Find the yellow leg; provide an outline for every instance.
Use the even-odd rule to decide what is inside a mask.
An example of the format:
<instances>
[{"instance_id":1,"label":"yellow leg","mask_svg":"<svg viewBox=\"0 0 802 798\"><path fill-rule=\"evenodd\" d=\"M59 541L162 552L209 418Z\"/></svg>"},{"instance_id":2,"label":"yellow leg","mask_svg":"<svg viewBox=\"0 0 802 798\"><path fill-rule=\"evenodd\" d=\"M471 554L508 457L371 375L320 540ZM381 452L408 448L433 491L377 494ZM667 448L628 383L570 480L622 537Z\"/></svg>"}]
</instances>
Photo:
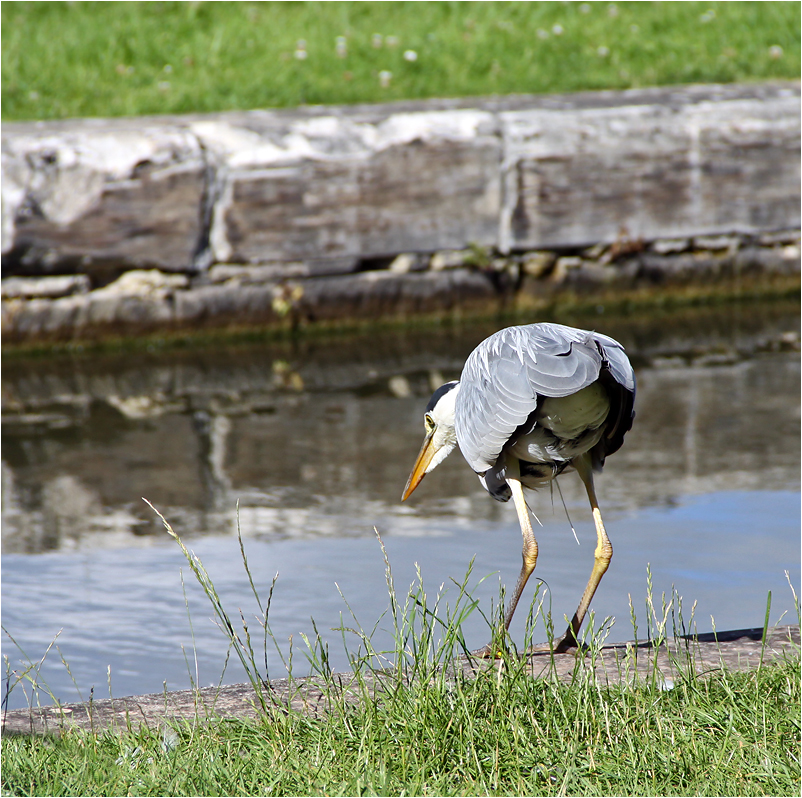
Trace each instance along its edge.
<instances>
[{"instance_id":1,"label":"yellow leg","mask_svg":"<svg viewBox=\"0 0 802 798\"><path fill-rule=\"evenodd\" d=\"M535 538L528 509L523 494L522 487L519 477L518 462L509 462L507 482L512 492L512 496L518 516L523 538L522 559L522 565L512 598L505 613L505 630L508 630L513 616L521 595L531 574L535 569L538 553L538 545ZM498 651L494 651L490 643L483 648L473 653L477 656L488 657L498 656Z\"/></svg>"},{"instance_id":2,"label":"yellow leg","mask_svg":"<svg viewBox=\"0 0 802 798\"><path fill-rule=\"evenodd\" d=\"M613 552L612 546L604 527L595 492L590 456L584 455L574 461L574 465L585 486L591 506L597 534L597 546L594 553L594 564L592 572L578 607L568 628L555 650L563 650L575 646L578 639L578 633L591 601L602 578L609 566Z\"/></svg>"},{"instance_id":3,"label":"yellow leg","mask_svg":"<svg viewBox=\"0 0 802 798\"><path fill-rule=\"evenodd\" d=\"M509 629L510 624L521 595L530 576L536 565L538 554L538 545L535 538L528 509L523 495L521 481L516 477L509 477L506 481L510 487L518 516L523 538L522 557L522 565L512 598L505 615L505 629Z\"/></svg>"}]
</instances>

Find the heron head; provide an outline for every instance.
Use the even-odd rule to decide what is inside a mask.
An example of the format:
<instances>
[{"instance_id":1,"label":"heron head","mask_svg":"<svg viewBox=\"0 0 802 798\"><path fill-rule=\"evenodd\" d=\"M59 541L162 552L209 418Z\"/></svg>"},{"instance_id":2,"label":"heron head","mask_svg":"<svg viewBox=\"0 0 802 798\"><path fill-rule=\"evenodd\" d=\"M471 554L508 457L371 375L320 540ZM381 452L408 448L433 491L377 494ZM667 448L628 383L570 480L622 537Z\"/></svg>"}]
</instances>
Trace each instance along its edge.
<instances>
[{"instance_id":1,"label":"heron head","mask_svg":"<svg viewBox=\"0 0 802 798\"><path fill-rule=\"evenodd\" d=\"M441 386L433 394L427 406L424 416L424 423L426 436L402 496L402 501L408 498L426 474L435 469L451 452L457 444L455 429L455 409L456 399L459 392L459 381L452 381Z\"/></svg>"}]
</instances>

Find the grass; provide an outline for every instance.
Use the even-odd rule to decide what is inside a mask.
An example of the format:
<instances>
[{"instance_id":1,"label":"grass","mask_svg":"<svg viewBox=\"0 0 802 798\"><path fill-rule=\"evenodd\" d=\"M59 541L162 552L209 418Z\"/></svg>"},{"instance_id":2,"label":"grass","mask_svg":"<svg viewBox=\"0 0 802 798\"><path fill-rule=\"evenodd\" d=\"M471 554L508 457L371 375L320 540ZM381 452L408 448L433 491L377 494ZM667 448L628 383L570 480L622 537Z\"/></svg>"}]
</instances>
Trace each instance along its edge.
<instances>
[{"instance_id":1,"label":"grass","mask_svg":"<svg viewBox=\"0 0 802 798\"><path fill-rule=\"evenodd\" d=\"M557 92L703 82L731 82L800 77L800 5L792 2L654 3L459 2L395 3L365 2L170 2L158 3L16 2L2 4L2 119L9 120L219 111L316 103L356 103L448 96Z\"/></svg>"},{"instance_id":2,"label":"grass","mask_svg":"<svg viewBox=\"0 0 802 798\"><path fill-rule=\"evenodd\" d=\"M3 738L3 795L235 795L239 794L520 795L799 795L800 678L798 658L755 671L681 681L672 691L660 691L651 686L602 688L586 680L567 684L523 678L482 678L448 689L439 684L401 689L387 700L335 711L323 721L277 713L264 723L225 722L199 727L179 726L175 732L141 731L120 736L71 733L59 740L24 737Z\"/></svg>"},{"instance_id":3,"label":"grass","mask_svg":"<svg viewBox=\"0 0 802 798\"><path fill-rule=\"evenodd\" d=\"M253 586L244 549L243 562L259 611L255 636L241 610L233 621L224 608L201 562L175 537L212 604L221 628L244 664L263 702L263 718L254 721L232 720L98 734L70 731L61 738L4 737L2 741L2 795L233 795L237 794L590 795L799 795L800 783L800 715L802 708L799 652L748 672L718 672L703 677L677 662L681 675L672 686L655 672L644 680L603 686L578 660L571 681L530 677L521 659L506 655L503 670L490 668L469 679L445 666L465 647L459 626L468 613L478 610L467 589L470 572L459 587L456 606L443 610L440 593L432 607L419 580L402 604L398 600L388 562L389 621L395 630L395 651L374 651L370 635L352 618L359 645L353 659L361 701L349 703L335 687L320 640L308 641L307 655L319 680L327 685L329 713L318 719L287 711L269 700L254 648L257 637L267 647L269 599L264 603ZM685 630L680 601L674 596L658 610L647 598L649 635L664 640L669 617L677 629ZM607 623L588 637L591 662L609 629ZM369 689L379 675L386 687L377 699ZM531 610L527 634L529 639L540 611Z\"/></svg>"}]
</instances>

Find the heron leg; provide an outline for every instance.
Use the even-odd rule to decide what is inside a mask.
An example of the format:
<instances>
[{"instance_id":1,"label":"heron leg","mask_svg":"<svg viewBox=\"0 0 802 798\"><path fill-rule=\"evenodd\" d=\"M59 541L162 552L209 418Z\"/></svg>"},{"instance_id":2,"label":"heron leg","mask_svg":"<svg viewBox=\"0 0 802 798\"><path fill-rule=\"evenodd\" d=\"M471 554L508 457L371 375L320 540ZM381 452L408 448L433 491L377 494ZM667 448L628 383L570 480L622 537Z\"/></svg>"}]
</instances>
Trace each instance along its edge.
<instances>
[{"instance_id":1,"label":"heron leg","mask_svg":"<svg viewBox=\"0 0 802 798\"><path fill-rule=\"evenodd\" d=\"M523 538L522 557L522 567L518 577L512 598L505 614L505 630L508 630L520 597L531 574L535 570L538 554L538 545L534 534L528 509L523 494L521 482L518 478L509 477L506 481L510 487L518 516Z\"/></svg>"},{"instance_id":2,"label":"heron leg","mask_svg":"<svg viewBox=\"0 0 802 798\"><path fill-rule=\"evenodd\" d=\"M522 557L522 567L517 580L513 595L505 614L505 631L509 629L510 624L521 595L530 576L536 565L538 553L538 545L533 532L529 511L524 498L521 484L516 466L510 463L506 481L510 487L518 516L523 538ZM474 653L475 656L486 657L496 657L499 653L493 650L492 642Z\"/></svg>"},{"instance_id":3,"label":"heron leg","mask_svg":"<svg viewBox=\"0 0 802 798\"><path fill-rule=\"evenodd\" d=\"M578 607L566 632L557 642L553 650L558 651L564 651L577 645L578 633L591 601L602 578L609 566L613 553L613 549L603 523L594 487L592 467L590 457L587 453L572 461L579 476L585 486L591 506L597 534L597 546L594 553L594 564L592 572Z\"/></svg>"}]
</instances>

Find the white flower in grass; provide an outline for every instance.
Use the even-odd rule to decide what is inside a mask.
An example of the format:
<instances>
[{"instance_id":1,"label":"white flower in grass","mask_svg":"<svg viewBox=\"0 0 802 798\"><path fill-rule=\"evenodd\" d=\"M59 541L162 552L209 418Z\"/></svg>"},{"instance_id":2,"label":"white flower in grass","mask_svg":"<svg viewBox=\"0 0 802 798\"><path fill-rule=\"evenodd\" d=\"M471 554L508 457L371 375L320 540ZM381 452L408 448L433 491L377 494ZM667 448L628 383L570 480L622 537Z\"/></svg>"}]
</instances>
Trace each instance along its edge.
<instances>
[{"instance_id":1,"label":"white flower in grass","mask_svg":"<svg viewBox=\"0 0 802 798\"><path fill-rule=\"evenodd\" d=\"M417 60L418 56L417 52L413 50L406 50L403 55L404 59L409 62L413 62Z\"/></svg>"},{"instance_id":2,"label":"white flower in grass","mask_svg":"<svg viewBox=\"0 0 802 798\"><path fill-rule=\"evenodd\" d=\"M394 47L398 46L399 42L399 37L392 35L385 37L385 44L389 47Z\"/></svg>"},{"instance_id":3,"label":"white flower in grass","mask_svg":"<svg viewBox=\"0 0 802 798\"><path fill-rule=\"evenodd\" d=\"M539 28L536 34L540 39L544 40L548 38L549 34L545 29Z\"/></svg>"},{"instance_id":4,"label":"white flower in grass","mask_svg":"<svg viewBox=\"0 0 802 798\"><path fill-rule=\"evenodd\" d=\"M162 730L161 748L165 753L169 753L177 747L180 742L180 738L176 731L170 728L165 726Z\"/></svg>"},{"instance_id":5,"label":"white flower in grass","mask_svg":"<svg viewBox=\"0 0 802 798\"><path fill-rule=\"evenodd\" d=\"M580 4L579 9L581 13L586 14L590 13L591 8L589 4L587 3L584 3Z\"/></svg>"},{"instance_id":6,"label":"white flower in grass","mask_svg":"<svg viewBox=\"0 0 802 798\"><path fill-rule=\"evenodd\" d=\"M306 49L306 40L301 39L296 42L296 49L294 53L294 57L298 60L305 60L308 56Z\"/></svg>"},{"instance_id":7,"label":"white flower in grass","mask_svg":"<svg viewBox=\"0 0 802 798\"><path fill-rule=\"evenodd\" d=\"M709 9L700 16L700 22L705 23L712 21L715 17L715 12L713 9Z\"/></svg>"},{"instance_id":8,"label":"white flower in grass","mask_svg":"<svg viewBox=\"0 0 802 798\"><path fill-rule=\"evenodd\" d=\"M616 5L617 4L611 3L608 7L608 12L609 16L614 17L618 16L619 11Z\"/></svg>"},{"instance_id":9,"label":"white flower in grass","mask_svg":"<svg viewBox=\"0 0 802 798\"><path fill-rule=\"evenodd\" d=\"M777 60L783 57L783 48L778 45L773 45L768 49L769 57L773 60Z\"/></svg>"},{"instance_id":10,"label":"white flower in grass","mask_svg":"<svg viewBox=\"0 0 802 798\"><path fill-rule=\"evenodd\" d=\"M392 77L392 72L385 70L380 71L378 76L379 78L380 86L383 88L388 88L390 84Z\"/></svg>"},{"instance_id":11,"label":"white flower in grass","mask_svg":"<svg viewBox=\"0 0 802 798\"><path fill-rule=\"evenodd\" d=\"M555 24L552 28L552 33L557 36L558 36L562 35L564 31L563 27L559 24Z\"/></svg>"},{"instance_id":12,"label":"white flower in grass","mask_svg":"<svg viewBox=\"0 0 802 798\"><path fill-rule=\"evenodd\" d=\"M610 52L609 47L602 45L597 48L597 55L602 58L608 56Z\"/></svg>"},{"instance_id":13,"label":"white flower in grass","mask_svg":"<svg viewBox=\"0 0 802 798\"><path fill-rule=\"evenodd\" d=\"M372 46L378 49L382 47L383 42L383 38L382 34L378 33L374 33L372 37Z\"/></svg>"},{"instance_id":14,"label":"white flower in grass","mask_svg":"<svg viewBox=\"0 0 802 798\"><path fill-rule=\"evenodd\" d=\"M335 48L337 56L344 59L347 55L347 41L345 36L337 36L336 39L336 43Z\"/></svg>"}]
</instances>

